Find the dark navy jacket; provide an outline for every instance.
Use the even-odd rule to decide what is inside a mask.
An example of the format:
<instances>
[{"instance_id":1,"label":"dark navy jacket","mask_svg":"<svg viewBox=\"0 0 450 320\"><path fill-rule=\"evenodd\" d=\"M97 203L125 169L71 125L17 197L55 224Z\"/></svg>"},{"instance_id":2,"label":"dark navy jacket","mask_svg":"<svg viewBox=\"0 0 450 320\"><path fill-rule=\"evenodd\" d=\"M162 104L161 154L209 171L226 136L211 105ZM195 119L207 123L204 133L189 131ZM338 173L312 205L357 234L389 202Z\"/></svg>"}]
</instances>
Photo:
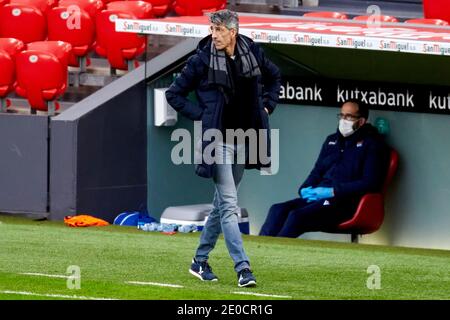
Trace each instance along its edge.
<instances>
[{"instance_id":1,"label":"dark navy jacket","mask_svg":"<svg viewBox=\"0 0 450 320\"><path fill-rule=\"evenodd\" d=\"M327 137L323 145L318 158L313 169L305 181L299 189L310 186L314 187L321 186L334 188L335 198L352 198L354 203L358 201L363 194L370 192L379 192L385 179L388 160L388 149L382 137L374 127L370 124L366 124L348 137L344 138L339 131Z\"/></svg>"},{"instance_id":2,"label":"dark navy jacket","mask_svg":"<svg viewBox=\"0 0 450 320\"><path fill-rule=\"evenodd\" d=\"M216 84L208 84L208 74L210 55L211 36L207 36L200 42L194 55L189 58L181 73L175 80L166 92L166 97L169 104L176 110L191 120L202 120L202 133L210 128L221 129L223 108L225 104L224 88ZM281 77L279 69L271 61L266 58L262 48L247 37L240 35L247 42L259 65L262 75L253 78L253 91L249 93L252 97L255 120L254 129L267 129L269 133L269 123L268 116L264 108L268 109L271 114L274 110L278 100L281 83ZM200 176L208 178L213 177L213 165L206 164L202 160L202 164L196 165L196 173ZM257 165L246 164L247 169L255 168L260 170L263 165L258 161ZM188 94L195 90L197 102L192 101L187 98ZM207 141L202 141L202 151L211 142ZM270 151L270 133L267 138L268 146L268 151Z\"/></svg>"}]
</instances>

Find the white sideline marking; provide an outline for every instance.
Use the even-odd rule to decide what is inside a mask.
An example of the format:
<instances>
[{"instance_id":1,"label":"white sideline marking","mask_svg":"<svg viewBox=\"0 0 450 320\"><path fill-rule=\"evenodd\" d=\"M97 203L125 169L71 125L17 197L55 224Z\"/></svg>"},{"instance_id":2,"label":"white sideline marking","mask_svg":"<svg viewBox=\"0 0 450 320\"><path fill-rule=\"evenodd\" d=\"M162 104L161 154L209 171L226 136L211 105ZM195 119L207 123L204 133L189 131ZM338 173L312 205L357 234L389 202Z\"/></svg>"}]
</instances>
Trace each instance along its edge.
<instances>
[{"instance_id":1,"label":"white sideline marking","mask_svg":"<svg viewBox=\"0 0 450 320\"><path fill-rule=\"evenodd\" d=\"M117 299L112 298L92 297L82 296L70 295L50 294L44 294L22 291L11 291L5 290L7 291L0 291L0 293L7 294L23 295L47 297L56 298L78 299L87 300L119 300Z\"/></svg>"},{"instance_id":2,"label":"white sideline marking","mask_svg":"<svg viewBox=\"0 0 450 320\"><path fill-rule=\"evenodd\" d=\"M184 288L184 287L180 285L171 284L159 283L153 282L149 282L131 281L126 281L125 283L131 284L144 285L150 285L166 287L180 288Z\"/></svg>"},{"instance_id":3,"label":"white sideline marking","mask_svg":"<svg viewBox=\"0 0 450 320\"><path fill-rule=\"evenodd\" d=\"M19 273L22 275L39 276L45 277L58 278L69 278L69 276L63 275L53 275L49 274L35 273Z\"/></svg>"},{"instance_id":4,"label":"white sideline marking","mask_svg":"<svg viewBox=\"0 0 450 320\"><path fill-rule=\"evenodd\" d=\"M257 293L247 292L243 292L235 291L237 292L232 292L233 294L250 295L265 297L285 298L292 298L291 296L275 295L265 294Z\"/></svg>"}]
</instances>

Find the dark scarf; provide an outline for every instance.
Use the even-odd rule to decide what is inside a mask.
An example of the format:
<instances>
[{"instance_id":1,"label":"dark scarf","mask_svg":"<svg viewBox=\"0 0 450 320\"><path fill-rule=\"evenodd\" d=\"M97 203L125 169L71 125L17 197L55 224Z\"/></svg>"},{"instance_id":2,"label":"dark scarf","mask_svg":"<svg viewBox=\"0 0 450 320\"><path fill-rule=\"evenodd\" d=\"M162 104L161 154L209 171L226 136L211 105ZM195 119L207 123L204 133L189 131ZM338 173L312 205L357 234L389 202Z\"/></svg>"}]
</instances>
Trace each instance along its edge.
<instances>
[{"instance_id":1,"label":"dark scarf","mask_svg":"<svg viewBox=\"0 0 450 320\"><path fill-rule=\"evenodd\" d=\"M218 84L229 88L233 88L232 81L227 66L226 54L224 50L217 50L212 40L211 45L210 60L208 76L208 83L213 84ZM248 43L238 34L236 43L237 51L241 61L240 66L241 66L240 75L244 77L249 78L261 75L261 72L256 59L254 55L251 51Z\"/></svg>"}]
</instances>

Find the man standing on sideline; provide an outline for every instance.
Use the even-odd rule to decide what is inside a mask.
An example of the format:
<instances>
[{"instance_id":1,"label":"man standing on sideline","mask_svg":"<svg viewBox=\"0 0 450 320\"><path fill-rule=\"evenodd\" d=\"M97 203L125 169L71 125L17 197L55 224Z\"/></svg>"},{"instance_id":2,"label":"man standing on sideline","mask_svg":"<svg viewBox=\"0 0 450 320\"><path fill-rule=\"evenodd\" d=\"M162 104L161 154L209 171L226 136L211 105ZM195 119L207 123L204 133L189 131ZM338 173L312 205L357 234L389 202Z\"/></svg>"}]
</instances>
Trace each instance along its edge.
<instances>
[{"instance_id":1,"label":"man standing on sideline","mask_svg":"<svg viewBox=\"0 0 450 320\"><path fill-rule=\"evenodd\" d=\"M281 80L279 69L266 58L262 48L249 38L239 34L239 21L237 13L227 10L222 10L209 14L211 34L200 41L195 54L189 58L185 67L166 92L167 101L176 110L190 119L202 121L202 133L209 129L216 129L224 133L230 130L267 129L266 141L270 151L270 140L268 116L274 111L279 95ZM255 168L260 170L265 166L260 161L249 163L245 144L232 142L227 140L216 143L215 158L220 160L215 163L208 163L202 158L202 162L196 165L196 173L200 176L213 179L215 184L214 207L201 234L200 242L189 272L203 281L218 281L208 262L209 255L214 247L222 230L228 250L233 261L238 280L238 287L256 286L256 280L251 270L249 260L244 250L238 223L238 210L237 191L245 169ZM195 89L197 103L187 99L187 95ZM244 163L235 163L234 159L239 158L243 155L245 159ZM202 140L202 151L212 142Z\"/></svg>"}]
</instances>

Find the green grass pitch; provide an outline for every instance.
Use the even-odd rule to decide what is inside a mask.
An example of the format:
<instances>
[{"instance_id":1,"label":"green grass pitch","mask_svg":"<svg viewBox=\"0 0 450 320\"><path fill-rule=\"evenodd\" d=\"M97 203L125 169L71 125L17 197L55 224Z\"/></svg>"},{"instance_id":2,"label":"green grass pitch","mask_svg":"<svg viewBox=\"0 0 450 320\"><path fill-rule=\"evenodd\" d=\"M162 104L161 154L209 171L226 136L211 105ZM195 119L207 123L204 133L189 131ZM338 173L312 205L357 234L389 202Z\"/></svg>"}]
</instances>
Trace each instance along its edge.
<instances>
[{"instance_id":1,"label":"green grass pitch","mask_svg":"<svg viewBox=\"0 0 450 320\"><path fill-rule=\"evenodd\" d=\"M70 228L60 222L36 221L0 214L0 299L69 299L86 298L139 299L215 299L219 300L238 299L443 299L450 299L450 251L392 247L251 236L244 236L244 245L258 283L257 288L238 288L236 275L222 236L210 258L210 263L220 281L213 283L205 283L188 274L188 270L200 233L168 235L152 232L143 232L131 227L110 226L106 227ZM68 279L28 275L22 273L35 273L70 276L66 269L73 265L81 267L80 289L71 289L67 287ZM367 271L371 264L379 267L381 288L369 289L367 285L373 275ZM129 284L128 281L136 281L178 285L183 287L169 287ZM269 296L242 295L235 292L273 295Z\"/></svg>"}]
</instances>

